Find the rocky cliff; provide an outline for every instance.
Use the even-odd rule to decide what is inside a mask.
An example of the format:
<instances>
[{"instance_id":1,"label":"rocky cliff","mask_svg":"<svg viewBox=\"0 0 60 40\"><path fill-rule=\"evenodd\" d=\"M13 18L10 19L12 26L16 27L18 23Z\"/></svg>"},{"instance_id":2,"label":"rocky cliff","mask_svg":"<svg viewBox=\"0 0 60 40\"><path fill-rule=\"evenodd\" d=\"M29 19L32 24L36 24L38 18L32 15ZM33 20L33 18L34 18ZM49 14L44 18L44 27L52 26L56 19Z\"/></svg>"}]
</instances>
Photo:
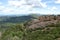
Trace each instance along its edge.
<instances>
[{"instance_id":1,"label":"rocky cliff","mask_svg":"<svg viewBox=\"0 0 60 40\"><path fill-rule=\"evenodd\" d=\"M29 22L28 23L27 27L32 29L39 28L43 28L47 26L47 25L51 25L54 24L55 25L60 22L60 15L55 16L57 15L46 15L44 16L40 16L36 19L33 19Z\"/></svg>"}]
</instances>

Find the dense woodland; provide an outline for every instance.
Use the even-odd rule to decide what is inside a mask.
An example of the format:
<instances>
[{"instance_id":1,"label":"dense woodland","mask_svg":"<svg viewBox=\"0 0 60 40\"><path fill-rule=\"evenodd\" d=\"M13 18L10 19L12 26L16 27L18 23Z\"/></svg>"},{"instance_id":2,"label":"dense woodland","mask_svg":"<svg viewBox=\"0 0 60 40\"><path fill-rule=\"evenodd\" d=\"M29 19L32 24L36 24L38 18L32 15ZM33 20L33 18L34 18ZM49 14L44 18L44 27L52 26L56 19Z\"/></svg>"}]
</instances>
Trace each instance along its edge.
<instances>
[{"instance_id":1,"label":"dense woodland","mask_svg":"<svg viewBox=\"0 0 60 40\"><path fill-rule=\"evenodd\" d=\"M33 19L37 19L38 19L39 16L34 15L36 16L32 15L33 16L29 15L29 16L25 16L17 17L0 17L0 40L60 40L60 21L59 21L55 24L51 23L53 24L47 25L46 23L46 26L42 27L44 26L38 25L41 27L36 26L39 28L34 28L34 30L32 25L32 28L29 28L31 25L38 24L38 20L36 23L36 20L35 21L35 23ZM57 16L54 16L54 21L56 18L55 17ZM45 19L44 21L46 22ZM49 21L50 21L50 20L49 19ZM40 23L40 22L39 21L39 23Z\"/></svg>"}]
</instances>

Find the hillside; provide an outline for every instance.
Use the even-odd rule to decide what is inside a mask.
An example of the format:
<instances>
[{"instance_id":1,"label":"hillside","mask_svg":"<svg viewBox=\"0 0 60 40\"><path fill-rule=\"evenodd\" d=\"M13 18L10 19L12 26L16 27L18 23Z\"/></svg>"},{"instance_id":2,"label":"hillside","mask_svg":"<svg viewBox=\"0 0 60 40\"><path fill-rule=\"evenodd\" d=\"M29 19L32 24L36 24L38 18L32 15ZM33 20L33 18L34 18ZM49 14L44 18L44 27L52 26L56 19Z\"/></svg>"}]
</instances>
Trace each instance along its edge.
<instances>
[{"instance_id":1,"label":"hillside","mask_svg":"<svg viewBox=\"0 0 60 40\"><path fill-rule=\"evenodd\" d=\"M29 26L29 28L35 29L36 28L47 27L45 26L54 24L55 25L60 22L60 16L58 14L57 16L53 15L46 15L44 16L40 16L36 19L32 19L30 22L29 21L27 26Z\"/></svg>"},{"instance_id":2,"label":"hillside","mask_svg":"<svg viewBox=\"0 0 60 40\"><path fill-rule=\"evenodd\" d=\"M28 21L34 18L35 17L31 16L27 15L29 16L4 16L0 17L0 23L19 23L23 22Z\"/></svg>"},{"instance_id":3,"label":"hillside","mask_svg":"<svg viewBox=\"0 0 60 40\"><path fill-rule=\"evenodd\" d=\"M23 23L17 23L15 22L16 24L14 24L12 23L11 25L10 22L8 22L9 23L5 22L5 23L7 23L7 24L2 24L2 25L0 24L0 40L60 40L60 16L59 15L56 16L56 15L45 15L45 16L38 16L37 18L34 17L28 21L26 22L23 22ZM16 19L16 17L12 17L11 19L15 18ZM26 18L25 16L21 18ZM20 18L20 17L17 17ZM9 19L11 21L10 19ZM10 17L9 17L10 18Z\"/></svg>"}]
</instances>

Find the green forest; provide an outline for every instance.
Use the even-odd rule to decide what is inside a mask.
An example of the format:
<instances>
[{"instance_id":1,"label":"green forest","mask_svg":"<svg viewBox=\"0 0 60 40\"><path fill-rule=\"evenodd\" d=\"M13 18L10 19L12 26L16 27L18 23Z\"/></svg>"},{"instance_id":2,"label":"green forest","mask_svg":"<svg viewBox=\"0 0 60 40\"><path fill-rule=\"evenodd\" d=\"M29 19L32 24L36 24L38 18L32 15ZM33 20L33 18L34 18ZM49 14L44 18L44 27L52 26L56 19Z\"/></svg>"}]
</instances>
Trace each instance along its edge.
<instances>
[{"instance_id":1,"label":"green forest","mask_svg":"<svg viewBox=\"0 0 60 40\"><path fill-rule=\"evenodd\" d=\"M11 27L6 29L5 28L1 28L0 30L2 34L1 33L2 37L1 35L0 40L60 40L60 22L59 24L46 26L45 28L39 28L32 30L34 29L27 29L25 26L25 24L19 24L7 26L5 27ZM4 30L5 30L5 31L4 32Z\"/></svg>"}]
</instances>

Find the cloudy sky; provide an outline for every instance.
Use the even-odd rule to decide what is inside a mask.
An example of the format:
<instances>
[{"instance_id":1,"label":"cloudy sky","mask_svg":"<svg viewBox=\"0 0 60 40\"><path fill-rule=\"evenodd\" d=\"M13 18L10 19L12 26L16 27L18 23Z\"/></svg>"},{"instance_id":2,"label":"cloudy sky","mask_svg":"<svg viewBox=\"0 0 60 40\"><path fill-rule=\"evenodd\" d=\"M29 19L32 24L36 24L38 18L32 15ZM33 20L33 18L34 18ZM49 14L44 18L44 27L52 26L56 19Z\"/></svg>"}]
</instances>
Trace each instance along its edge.
<instances>
[{"instance_id":1,"label":"cloudy sky","mask_svg":"<svg viewBox=\"0 0 60 40\"><path fill-rule=\"evenodd\" d=\"M12 14L16 15L27 14L31 14L33 13L38 14L36 13L43 14L60 14L60 0L0 0L0 15L14 15Z\"/></svg>"}]
</instances>

